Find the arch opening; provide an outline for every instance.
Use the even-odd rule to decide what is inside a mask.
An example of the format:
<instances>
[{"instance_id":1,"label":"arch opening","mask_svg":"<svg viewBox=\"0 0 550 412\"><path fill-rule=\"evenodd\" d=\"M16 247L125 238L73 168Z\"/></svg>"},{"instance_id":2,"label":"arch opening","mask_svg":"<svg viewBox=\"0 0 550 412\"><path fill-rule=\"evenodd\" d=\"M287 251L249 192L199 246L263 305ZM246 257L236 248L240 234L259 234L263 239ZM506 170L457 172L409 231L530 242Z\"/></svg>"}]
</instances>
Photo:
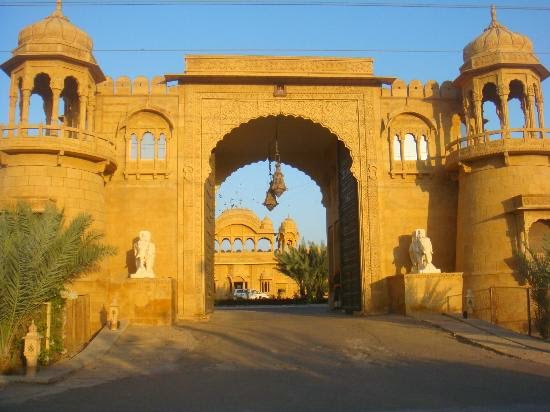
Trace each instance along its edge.
<instances>
[{"instance_id":1,"label":"arch opening","mask_svg":"<svg viewBox=\"0 0 550 412\"><path fill-rule=\"evenodd\" d=\"M67 77L64 81L64 87L60 95L63 102L62 106L63 108L63 115L61 119L65 126L76 128L79 126L80 104L78 93L78 81L73 77Z\"/></svg>"},{"instance_id":2,"label":"arch opening","mask_svg":"<svg viewBox=\"0 0 550 412\"><path fill-rule=\"evenodd\" d=\"M482 119L483 123L482 128L483 131L501 130L503 126L502 110L499 97L497 91L497 86L493 83L488 83L483 87L482 108ZM501 135L493 135L490 139L500 139Z\"/></svg>"},{"instance_id":3,"label":"arch opening","mask_svg":"<svg viewBox=\"0 0 550 412\"><path fill-rule=\"evenodd\" d=\"M527 105L525 90L522 82L518 80L512 80L509 85L509 89L510 91L508 99L509 126L511 129L515 129L527 127L528 122ZM511 132L511 137L519 138L523 138L523 132L516 132Z\"/></svg>"},{"instance_id":4,"label":"arch opening","mask_svg":"<svg viewBox=\"0 0 550 412\"><path fill-rule=\"evenodd\" d=\"M274 159L276 145L278 150L284 173L288 165L302 171L314 181L321 191L326 225L326 240L329 258L329 302L333 308L340 308L350 312L362 310L362 285L360 269L359 220L358 182L352 172L353 161L349 150L339 138L327 128L310 120L298 117L280 115L256 118L241 124L223 137L213 149L210 162L212 170L207 182L206 198L210 203L209 210L215 211L216 194L214 188L219 187L234 172L248 165L267 159ZM258 238L255 245L255 251L270 251L275 247L274 239ZM256 198L263 200L267 184L264 190L256 194ZM214 244L213 240L207 239L209 243L205 248L213 249ZM275 285L270 285L269 289L283 289ZM246 239L244 250L248 248ZM216 275L216 280L224 277ZM206 233L215 232L206 229ZM296 204L297 210L301 206Z\"/></svg>"},{"instance_id":5,"label":"arch opening","mask_svg":"<svg viewBox=\"0 0 550 412\"><path fill-rule=\"evenodd\" d=\"M44 73L40 73L35 76L29 104L29 118L28 120L30 124L50 124L52 119L52 105L53 97L50 85L50 77Z\"/></svg>"}]
</instances>

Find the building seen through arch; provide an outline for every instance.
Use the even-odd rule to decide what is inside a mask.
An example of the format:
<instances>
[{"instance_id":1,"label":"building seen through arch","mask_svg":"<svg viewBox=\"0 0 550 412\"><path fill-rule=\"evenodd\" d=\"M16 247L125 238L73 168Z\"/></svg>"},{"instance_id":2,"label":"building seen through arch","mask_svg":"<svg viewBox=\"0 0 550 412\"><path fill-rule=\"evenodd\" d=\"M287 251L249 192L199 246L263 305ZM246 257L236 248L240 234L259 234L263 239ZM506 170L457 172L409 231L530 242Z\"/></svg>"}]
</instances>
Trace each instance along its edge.
<instances>
[{"instance_id":1,"label":"building seen through arch","mask_svg":"<svg viewBox=\"0 0 550 412\"><path fill-rule=\"evenodd\" d=\"M530 39L500 24L494 11L487 27L464 48L462 67L449 67L449 76L460 71L454 81L405 81L375 72L373 58L188 55L183 72L150 78L107 77L94 56L92 37L71 23L58 5L51 15L22 29L11 57L0 66L10 79L9 112L0 129L0 198L4 204L24 199L38 210L51 201L72 217L81 212L90 213L109 243L117 247L118 254L102 263L101 268L68 286L76 293L89 295L91 333L102 327L104 309L116 300L122 318L144 323L168 323L174 320L209 317L223 278L217 278L216 263L233 255L259 254L264 242L254 237L218 237L214 212L216 187L236 169L279 154L283 162L306 172L319 186L325 206L329 263L329 299L331 307L364 314L388 312L395 301L389 286L392 279L409 273L412 267L409 251L413 230L424 229L434 246L433 264L446 273L460 273L464 290L520 285L513 263L514 251L531 241L538 246L549 229L550 203L549 129L544 125L544 103L541 84L550 74L538 60ZM137 235L146 229L156 247L154 279L134 279L135 267L134 245ZM228 288L240 283L262 290L262 280L234 267L227 275ZM297 240L284 235L278 244L269 238L267 248L285 248Z\"/></svg>"},{"instance_id":2,"label":"building seen through arch","mask_svg":"<svg viewBox=\"0 0 550 412\"><path fill-rule=\"evenodd\" d=\"M282 222L277 232L274 231L273 224L267 216L261 220L249 209L234 208L223 211L216 220L214 248L215 249L214 264L215 299L231 299L234 289L251 289L264 292L274 298L293 298L299 294L299 288L295 281L278 270L275 257L275 250L283 251L291 247L296 247L300 237L296 223L289 217Z\"/></svg>"}]
</instances>

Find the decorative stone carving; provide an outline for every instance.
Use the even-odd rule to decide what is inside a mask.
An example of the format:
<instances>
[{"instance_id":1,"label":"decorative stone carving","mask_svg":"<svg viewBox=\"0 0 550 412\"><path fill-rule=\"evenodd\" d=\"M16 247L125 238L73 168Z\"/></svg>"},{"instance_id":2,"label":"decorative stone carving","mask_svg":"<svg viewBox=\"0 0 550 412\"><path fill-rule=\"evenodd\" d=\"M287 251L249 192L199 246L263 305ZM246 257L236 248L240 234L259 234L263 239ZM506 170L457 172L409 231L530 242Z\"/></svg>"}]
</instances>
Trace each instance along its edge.
<instances>
[{"instance_id":1,"label":"decorative stone carving","mask_svg":"<svg viewBox=\"0 0 550 412\"><path fill-rule=\"evenodd\" d=\"M139 231L139 239L134 244L134 252L136 260L136 265L137 269L136 273L129 276L132 278L154 278L155 275L153 270L156 252L155 246L153 242L151 242L151 233L146 230Z\"/></svg>"},{"instance_id":2,"label":"decorative stone carving","mask_svg":"<svg viewBox=\"0 0 550 412\"><path fill-rule=\"evenodd\" d=\"M40 343L41 343L42 336L37 332L37 328L33 319L32 322L28 329L28 332L23 339L24 339L24 355L26 362L26 373L31 376L35 375L39 356L40 355L41 347Z\"/></svg>"},{"instance_id":3,"label":"decorative stone carving","mask_svg":"<svg viewBox=\"0 0 550 412\"><path fill-rule=\"evenodd\" d=\"M412 241L409 249L409 253L412 264L411 273L441 273L441 270L436 268L432 263L433 251L431 240L425 235L425 229L416 229L412 235Z\"/></svg>"}]
</instances>

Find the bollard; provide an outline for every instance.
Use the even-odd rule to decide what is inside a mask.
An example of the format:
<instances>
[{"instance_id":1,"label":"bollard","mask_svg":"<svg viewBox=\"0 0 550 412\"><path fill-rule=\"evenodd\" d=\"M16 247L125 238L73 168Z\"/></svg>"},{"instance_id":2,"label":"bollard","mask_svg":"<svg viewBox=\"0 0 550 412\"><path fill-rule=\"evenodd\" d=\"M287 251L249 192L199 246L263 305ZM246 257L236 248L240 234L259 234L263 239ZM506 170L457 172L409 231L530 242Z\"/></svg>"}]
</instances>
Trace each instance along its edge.
<instances>
[{"instance_id":1,"label":"bollard","mask_svg":"<svg viewBox=\"0 0 550 412\"><path fill-rule=\"evenodd\" d=\"M26 360L26 374L33 377L36 373L38 359L41 349L40 345L42 336L37 332L37 328L33 319L32 322L28 329L28 332L23 339L25 340L24 347L24 356Z\"/></svg>"},{"instance_id":2,"label":"bollard","mask_svg":"<svg viewBox=\"0 0 550 412\"><path fill-rule=\"evenodd\" d=\"M114 331L118 329L118 325L119 321L118 319L119 315L119 307L115 299L110 306L109 309L109 322L110 330Z\"/></svg>"}]
</instances>

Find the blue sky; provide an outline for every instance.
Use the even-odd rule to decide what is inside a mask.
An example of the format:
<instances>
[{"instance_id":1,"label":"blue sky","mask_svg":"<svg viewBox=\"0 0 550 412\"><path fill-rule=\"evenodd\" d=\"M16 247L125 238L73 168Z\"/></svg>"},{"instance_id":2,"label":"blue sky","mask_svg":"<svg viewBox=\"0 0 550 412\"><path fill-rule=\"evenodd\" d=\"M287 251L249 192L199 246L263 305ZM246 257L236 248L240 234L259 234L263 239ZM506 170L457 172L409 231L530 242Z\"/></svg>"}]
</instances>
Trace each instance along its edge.
<instances>
[{"instance_id":1,"label":"blue sky","mask_svg":"<svg viewBox=\"0 0 550 412\"><path fill-rule=\"evenodd\" d=\"M341 6L180 5L132 6L78 5L73 2L64 4L64 12L72 22L90 34L94 41L95 55L104 72L111 77L144 75L148 77L183 71L183 55L205 53L295 55L319 55L373 57L375 74L382 76L396 76L408 82L413 79L442 81L455 79L462 61L462 48L483 31L490 21L489 3L483 8L383 7L344 6L351 3L357 5L361 1L343 1ZM289 167L283 169L290 190L280 200L281 204L271 213L261 206L267 185L267 164L256 164L233 173L221 187L217 201L217 209L232 205L252 208L262 217L269 214L276 226L287 214L295 218L305 239L318 241L325 239L325 219L319 189L306 175ZM498 10L498 20L512 30L530 36L542 63L550 68L550 5L548 1L515 1L496 1L497 6L544 6L546 10L511 10L503 8ZM0 0L0 60L5 61L17 43L18 32L25 26L43 18L54 9L54 1L44 6L22 7L2 7L3 4L25 3L9 0ZM0 75L0 123L7 121L9 78ZM188 51L158 52L111 52L102 49L184 49ZM440 5L467 4L479 6L483 2L438 0L432 2ZM414 5L422 1L378 1L378 3ZM426 52L411 53L402 50L447 50L443 53ZM544 96L550 96L550 80L543 87Z\"/></svg>"}]
</instances>

